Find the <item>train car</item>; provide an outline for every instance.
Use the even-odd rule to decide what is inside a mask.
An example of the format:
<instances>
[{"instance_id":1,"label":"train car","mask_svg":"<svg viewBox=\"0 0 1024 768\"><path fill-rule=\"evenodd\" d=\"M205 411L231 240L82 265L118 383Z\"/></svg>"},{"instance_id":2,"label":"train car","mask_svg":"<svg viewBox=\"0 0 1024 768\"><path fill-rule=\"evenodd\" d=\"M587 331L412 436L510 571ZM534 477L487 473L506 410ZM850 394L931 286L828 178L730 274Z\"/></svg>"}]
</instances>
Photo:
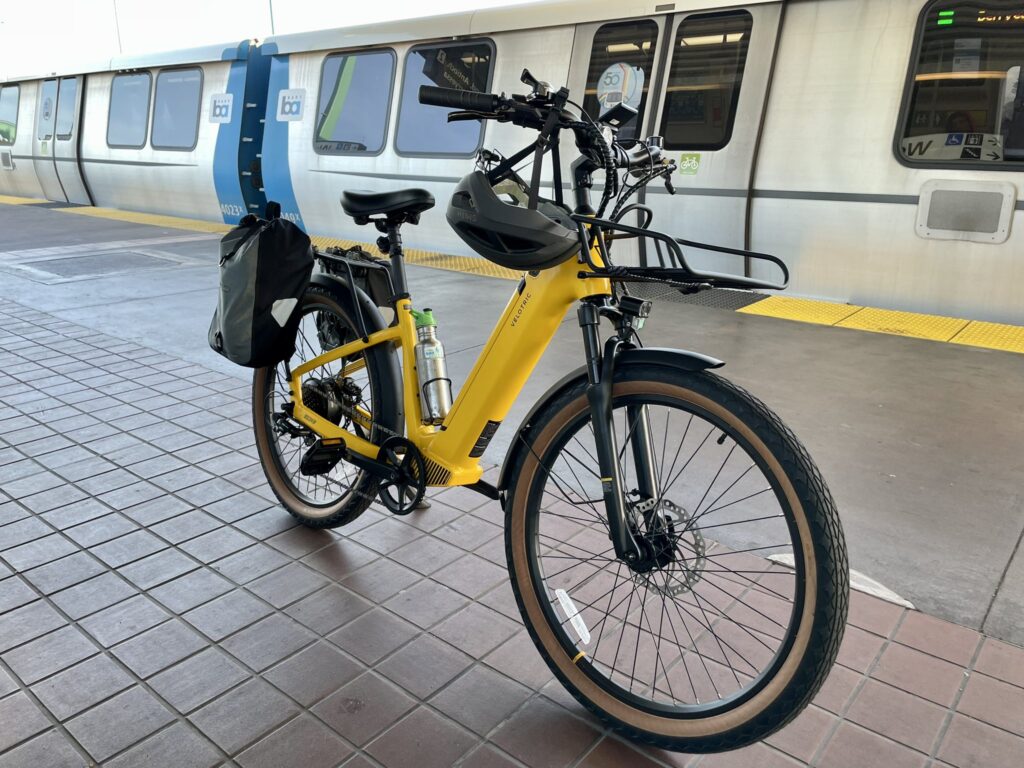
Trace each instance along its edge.
<instances>
[{"instance_id":1,"label":"train car","mask_svg":"<svg viewBox=\"0 0 1024 768\"><path fill-rule=\"evenodd\" d=\"M1024 212L1024 16L1018 0L976 3L947 0L677 0L567 0L268 38L261 46L116 60L84 80L80 161L85 186L95 204L233 221L268 198L281 201L285 214L315 234L365 240L374 236L343 215L337 202L342 189L428 188L440 202L408 236L408 246L472 256L443 221L446 201L482 146L510 153L532 140L525 131L491 122L446 124L446 110L417 103L419 85L522 93L522 68L557 86L564 84L593 117L622 100L639 110L626 136L660 136L678 166L675 194L649 189L642 201L655 211L654 226L684 237L778 254L789 262L793 276L790 293L835 301L1024 324ZM37 166L0 172L0 191L65 199L43 180L50 167L33 138L47 81L36 79L0 89L0 164L29 159ZM165 146L164 121L161 95L188 89L196 137L182 124L179 146ZM246 125L217 124L213 99L243 89ZM705 268L757 272L757 267L733 257L691 252L694 263ZM638 248L619 252L621 260L643 260L651 255ZM13 146L3 144L11 122L18 124ZM574 156L567 138L565 164Z\"/></svg>"},{"instance_id":2,"label":"train car","mask_svg":"<svg viewBox=\"0 0 1024 768\"><path fill-rule=\"evenodd\" d=\"M69 74L13 80L0 84L0 192L56 201L235 222L249 210L262 210L265 204L259 170L267 68L256 47L247 42L136 56L122 56Z\"/></svg>"},{"instance_id":3,"label":"train car","mask_svg":"<svg viewBox=\"0 0 1024 768\"><path fill-rule=\"evenodd\" d=\"M639 109L631 135L661 135L680 168L675 196L653 189L644 202L655 210L655 224L685 237L781 254L793 268L792 293L854 303L1002 321L1024 321L1024 236L1019 189L1024 181L1024 88L1018 88L1024 56L1024 20L1018 3L997 0L983 5L929 0L793 0L784 2L561 2L268 38L262 49L272 58L264 155L266 192L314 233L367 238L340 213L337 201L340 190L426 186L442 202L409 237L410 244L446 252L467 253L443 222L444 203L480 147L520 148L530 137L506 125L444 124L445 110L418 105L414 95L421 84L520 93L519 74L524 67L553 84L566 84L594 116L620 99ZM722 269L747 269L737 258L694 255L698 265Z\"/></svg>"}]
</instances>

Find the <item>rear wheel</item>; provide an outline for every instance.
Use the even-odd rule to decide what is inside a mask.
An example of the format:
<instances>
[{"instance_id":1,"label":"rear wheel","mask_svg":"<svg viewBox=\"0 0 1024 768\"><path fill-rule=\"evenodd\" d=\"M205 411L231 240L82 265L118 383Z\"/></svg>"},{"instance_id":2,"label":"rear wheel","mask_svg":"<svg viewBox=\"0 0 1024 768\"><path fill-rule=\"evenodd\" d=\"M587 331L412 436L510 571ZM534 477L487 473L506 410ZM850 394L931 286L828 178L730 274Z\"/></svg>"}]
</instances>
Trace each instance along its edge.
<instances>
[{"instance_id":1,"label":"rear wheel","mask_svg":"<svg viewBox=\"0 0 1024 768\"><path fill-rule=\"evenodd\" d=\"M317 439L287 414L291 400L285 363L274 366L255 370L253 381L253 419L258 453L270 486L286 509L305 526L316 528L340 527L354 520L368 507L377 493L378 481L366 472L342 460L322 472L304 474L302 461L313 448ZM384 377L390 375L386 356L391 352L383 347L374 347L364 352L332 362L309 373L303 380L303 402L316 413L368 440L380 444L390 432L384 425L394 422L383 411L396 405L384 402ZM291 369L359 337L348 301L321 285L310 285L302 299L295 351L289 362Z\"/></svg>"},{"instance_id":2,"label":"rear wheel","mask_svg":"<svg viewBox=\"0 0 1024 768\"><path fill-rule=\"evenodd\" d=\"M548 402L533 420L513 464L506 507L506 544L513 587L526 625L552 671L579 701L627 737L669 749L702 752L737 748L763 738L789 722L816 694L836 657L847 613L848 585L845 545L833 500L809 456L791 432L761 402L716 375L632 364L617 371L613 391L613 417L633 536L646 542L647 561L632 567L616 557L609 536L585 380ZM630 440L646 410L659 498L643 499Z\"/></svg>"}]
</instances>

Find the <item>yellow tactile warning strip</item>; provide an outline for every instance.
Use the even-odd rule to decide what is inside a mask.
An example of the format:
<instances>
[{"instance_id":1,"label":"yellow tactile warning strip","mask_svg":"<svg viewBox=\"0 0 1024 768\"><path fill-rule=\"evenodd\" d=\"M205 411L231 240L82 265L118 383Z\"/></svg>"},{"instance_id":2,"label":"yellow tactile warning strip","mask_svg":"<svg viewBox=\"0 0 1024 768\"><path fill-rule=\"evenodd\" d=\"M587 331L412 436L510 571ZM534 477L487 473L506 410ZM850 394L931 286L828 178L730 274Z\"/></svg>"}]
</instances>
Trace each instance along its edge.
<instances>
[{"instance_id":1,"label":"yellow tactile warning strip","mask_svg":"<svg viewBox=\"0 0 1024 768\"><path fill-rule=\"evenodd\" d=\"M834 325L841 327L940 341L949 341L969 324L969 320L917 313L871 308L864 308Z\"/></svg>"},{"instance_id":2,"label":"yellow tactile warning strip","mask_svg":"<svg viewBox=\"0 0 1024 768\"><path fill-rule=\"evenodd\" d=\"M154 214L118 210L114 209L82 206L78 207L53 209L61 212L94 217L111 219L153 226L182 229L199 232L218 233L225 233L230 230L232 226L221 223Z\"/></svg>"},{"instance_id":3,"label":"yellow tactile warning strip","mask_svg":"<svg viewBox=\"0 0 1024 768\"><path fill-rule=\"evenodd\" d=\"M27 198L14 196L0 195L0 204L13 205L21 205L40 204L49 202L45 199Z\"/></svg>"},{"instance_id":4,"label":"yellow tactile warning strip","mask_svg":"<svg viewBox=\"0 0 1024 768\"><path fill-rule=\"evenodd\" d=\"M951 343L967 345L1020 353L1024 353L1024 327L980 321L972 321L950 340Z\"/></svg>"},{"instance_id":5,"label":"yellow tactile warning strip","mask_svg":"<svg viewBox=\"0 0 1024 768\"><path fill-rule=\"evenodd\" d=\"M404 248L405 261L410 264L510 280L519 280L523 273L502 267L480 258L456 256L414 248ZM318 248L339 247L346 248L358 246L376 255L377 251L376 246L361 241L313 236L312 241Z\"/></svg>"},{"instance_id":6,"label":"yellow tactile warning strip","mask_svg":"<svg viewBox=\"0 0 1024 768\"><path fill-rule=\"evenodd\" d=\"M743 313L767 316L823 325L834 325L863 309L859 306L834 303L806 299L775 296L770 297L736 310Z\"/></svg>"},{"instance_id":7,"label":"yellow tactile warning strip","mask_svg":"<svg viewBox=\"0 0 1024 768\"><path fill-rule=\"evenodd\" d=\"M1024 327L1011 325L873 308L818 300L776 296L771 296L735 311L743 313L859 330L933 340L1024 354ZM518 281L522 273L495 265L483 259L450 255L408 247L405 251L407 263L458 272ZM227 224L169 216L91 207L73 207L52 209L63 212L199 232L222 233L231 229ZM312 240L318 248L359 246L375 254L377 247L360 241L313 236ZM45 200L0 195L0 204L19 205L45 203Z\"/></svg>"}]
</instances>

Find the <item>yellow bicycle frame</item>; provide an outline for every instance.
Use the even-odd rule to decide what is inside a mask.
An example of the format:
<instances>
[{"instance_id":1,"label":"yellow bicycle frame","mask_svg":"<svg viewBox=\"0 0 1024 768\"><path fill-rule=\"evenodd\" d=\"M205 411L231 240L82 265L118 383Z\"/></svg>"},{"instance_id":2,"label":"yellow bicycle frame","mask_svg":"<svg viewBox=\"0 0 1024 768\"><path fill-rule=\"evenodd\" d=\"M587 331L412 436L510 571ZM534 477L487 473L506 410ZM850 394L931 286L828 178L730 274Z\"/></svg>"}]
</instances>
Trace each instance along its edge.
<instances>
[{"instance_id":1,"label":"yellow bicycle frame","mask_svg":"<svg viewBox=\"0 0 1024 768\"><path fill-rule=\"evenodd\" d=\"M289 384L294 405L293 416L329 444L342 439L350 451L376 460L380 447L314 413L302 402L302 377L326 363L353 356L373 346L391 342L402 347L404 407L408 439L419 449L427 462L427 484L435 486L469 485L478 481L483 473L478 458L469 455L489 422L502 422L573 304L586 296L611 295L611 286L606 278L580 278L579 272L586 269L574 257L559 266L525 276L525 282L515 291L440 428L422 424L414 348L417 336L409 298L396 302L397 323L387 328L327 352L293 369ZM362 368L363 360L346 367L345 373ZM594 265L602 264L596 248L591 255Z\"/></svg>"}]
</instances>

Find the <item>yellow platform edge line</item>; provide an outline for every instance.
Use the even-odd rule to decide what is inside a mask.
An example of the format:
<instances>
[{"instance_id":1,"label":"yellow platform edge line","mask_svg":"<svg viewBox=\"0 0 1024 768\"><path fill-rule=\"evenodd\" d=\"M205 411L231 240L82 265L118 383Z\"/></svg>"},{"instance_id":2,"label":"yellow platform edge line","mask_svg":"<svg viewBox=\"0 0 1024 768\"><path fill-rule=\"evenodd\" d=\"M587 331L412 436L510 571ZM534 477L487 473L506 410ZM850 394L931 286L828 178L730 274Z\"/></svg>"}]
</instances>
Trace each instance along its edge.
<instances>
[{"instance_id":1,"label":"yellow platform edge line","mask_svg":"<svg viewBox=\"0 0 1024 768\"><path fill-rule=\"evenodd\" d=\"M927 339L956 344L1024 354L1024 327L1020 326L877 308L819 300L774 295L736 310L741 313L885 334ZM51 209L61 212L199 232L224 233L233 228L228 224L163 215L83 206ZM518 280L523 274L479 258L458 256L409 247L404 253L409 264L509 280ZM366 242L321 236L311 236L312 241L318 248L358 246L376 254L376 247ZM0 204L23 205L45 203L47 200L0 195Z\"/></svg>"},{"instance_id":2,"label":"yellow platform edge line","mask_svg":"<svg viewBox=\"0 0 1024 768\"><path fill-rule=\"evenodd\" d=\"M0 195L0 204L9 205L26 205L41 204L49 202L49 201L45 199L18 197L19 196Z\"/></svg>"}]
</instances>

